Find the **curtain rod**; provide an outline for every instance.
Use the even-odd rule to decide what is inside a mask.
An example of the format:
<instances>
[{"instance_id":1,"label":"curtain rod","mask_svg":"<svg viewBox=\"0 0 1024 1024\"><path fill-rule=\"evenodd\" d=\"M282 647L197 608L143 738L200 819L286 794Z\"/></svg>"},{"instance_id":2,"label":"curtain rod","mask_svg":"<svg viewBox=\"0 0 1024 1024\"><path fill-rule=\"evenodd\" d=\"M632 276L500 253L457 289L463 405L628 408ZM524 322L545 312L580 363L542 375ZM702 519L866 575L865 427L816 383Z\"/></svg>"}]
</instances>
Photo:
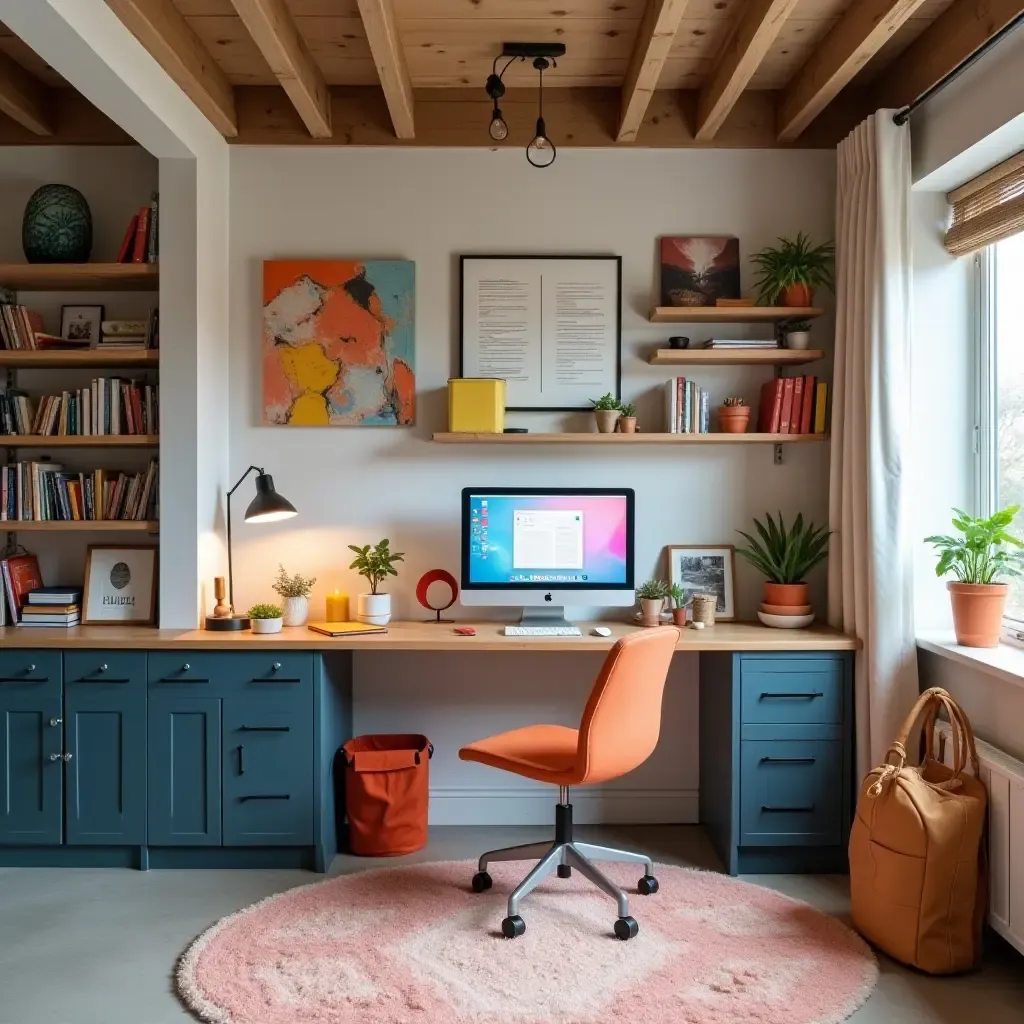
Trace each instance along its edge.
<instances>
[{"instance_id":1,"label":"curtain rod","mask_svg":"<svg viewBox=\"0 0 1024 1024\"><path fill-rule=\"evenodd\" d=\"M1024 22L1024 11L1022 11L1010 21L969 56L907 106L903 108L893 115L893 120L896 125L904 125L917 109L950 84L964 72L984 56Z\"/></svg>"}]
</instances>

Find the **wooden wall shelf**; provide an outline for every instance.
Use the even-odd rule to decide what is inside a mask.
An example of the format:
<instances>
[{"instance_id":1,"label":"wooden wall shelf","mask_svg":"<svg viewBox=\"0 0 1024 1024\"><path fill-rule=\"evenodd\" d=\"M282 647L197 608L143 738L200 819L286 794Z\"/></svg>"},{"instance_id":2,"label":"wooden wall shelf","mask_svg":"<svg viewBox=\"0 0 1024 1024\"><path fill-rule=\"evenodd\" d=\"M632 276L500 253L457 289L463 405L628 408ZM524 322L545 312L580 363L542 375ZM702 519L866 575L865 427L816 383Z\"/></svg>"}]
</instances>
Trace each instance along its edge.
<instances>
[{"instance_id":1,"label":"wooden wall shelf","mask_svg":"<svg viewBox=\"0 0 1024 1024\"><path fill-rule=\"evenodd\" d=\"M121 448L142 447L146 448L159 447L159 435L88 435L82 436L0 435L0 448L35 448L44 449L67 448Z\"/></svg>"},{"instance_id":2,"label":"wooden wall shelf","mask_svg":"<svg viewBox=\"0 0 1024 1024\"><path fill-rule=\"evenodd\" d=\"M434 432L432 440L437 443L449 444L532 445L599 445L628 447L642 445L695 445L812 443L828 441L828 434L781 434L759 433L732 434L726 433L691 434L651 433L622 434L580 433L543 433L509 434Z\"/></svg>"},{"instance_id":3,"label":"wooden wall shelf","mask_svg":"<svg viewBox=\"0 0 1024 1024\"><path fill-rule=\"evenodd\" d=\"M139 290L156 291L159 287L159 264L133 263L41 264L0 263L0 286L20 291L94 291Z\"/></svg>"},{"instance_id":4,"label":"wooden wall shelf","mask_svg":"<svg viewBox=\"0 0 1024 1024\"><path fill-rule=\"evenodd\" d=\"M684 365L710 366L717 365L753 365L788 366L802 365L820 360L824 354L821 350L793 350L780 348L766 349L657 349L648 358L648 364L677 366Z\"/></svg>"},{"instance_id":5,"label":"wooden wall shelf","mask_svg":"<svg viewBox=\"0 0 1024 1024\"><path fill-rule=\"evenodd\" d=\"M0 367L15 369L46 368L108 368L159 367L159 349L124 349L120 350L90 349L84 351L68 350L0 350Z\"/></svg>"},{"instance_id":6,"label":"wooden wall shelf","mask_svg":"<svg viewBox=\"0 0 1024 1024\"><path fill-rule=\"evenodd\" d=\"M159 523L155 521L115 520L104 520L94 521L90 520L68 521L6 520L0 522L0 532L53 532L57 533L68 532L143 532L154 534L159 533Z\"/></svg>"},{"instance_id":7,"label":"wooden wall shelf","mask_svg":"<svg viewBox=\"0 0 1024 1024\"><path fill-rule=\"evenodd\" d=\"M715 307L654 307L649 316L649 322L657 323L697 324L701 323L724 324L757 323L776 323L788 320L802 320L818 318L826 312L823 308L813 307L773 307L761 306Z\"/></svg>"}]
</instances>

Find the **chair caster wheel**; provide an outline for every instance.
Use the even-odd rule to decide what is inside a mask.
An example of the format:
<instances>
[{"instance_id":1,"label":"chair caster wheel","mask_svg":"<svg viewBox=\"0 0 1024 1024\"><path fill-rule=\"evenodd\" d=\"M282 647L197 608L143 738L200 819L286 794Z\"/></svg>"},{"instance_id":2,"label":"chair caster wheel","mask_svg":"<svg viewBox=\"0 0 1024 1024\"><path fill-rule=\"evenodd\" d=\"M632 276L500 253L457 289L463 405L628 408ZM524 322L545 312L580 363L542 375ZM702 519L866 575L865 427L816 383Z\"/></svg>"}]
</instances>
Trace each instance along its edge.
<instances>
[{"instance_id":1,"label":"chair caster wheel","mask_svg":"<svg viewBox=\"0 0 1024 1024\"><path fill-rule=\"evenodd\" d=\"M571 877L572 869L570 865L557 865L557 877L565 879Z\"/></svg>"},{"instance_id":2,"label":"chair caster wheel","mask_svg":"<svg viewBox=\"0 0 1024 1024\"><path fill-rule=\"evenodd\" d=\"M492 884L491 876L485 871L481 871L474 875L472 881L472 888L475 893L481 893L491 888Z\"/></svg>"},{"instance_id":3,"label":"chair caster wheel","mask_svg":"<svg viewBox=\"0 0 1024 1024\"><path fill-rule=\"evenodd\" d=\"M624 941L634 937L638 934L638 925L635 919L630 916L617 919L614 926L615 936Z\"/></svg>"},{"instance_id":4,"label":"chair caster wheel","mask_svg":"<svg viewBox=\"0 0 1024 1024\"><path fill-rule=\"evenodd\" d=\"M511 917L506 917L502 922L501 926L504 937L508 939L512 939L524 935L526 928L525 922L519 915Z\"/></svg>"},{"instance_id":5,"label":"chair caster wheel","mask_svg":"<svg viewBox=\"0 0 1024 1024\"><path fill-rule=\"evenodd\" d=\"M639 881L637 885L638 893L646 896L656 894L659 890L659 884L657 879L652 875L644 875Z\"/></svg>"}]
</instances>

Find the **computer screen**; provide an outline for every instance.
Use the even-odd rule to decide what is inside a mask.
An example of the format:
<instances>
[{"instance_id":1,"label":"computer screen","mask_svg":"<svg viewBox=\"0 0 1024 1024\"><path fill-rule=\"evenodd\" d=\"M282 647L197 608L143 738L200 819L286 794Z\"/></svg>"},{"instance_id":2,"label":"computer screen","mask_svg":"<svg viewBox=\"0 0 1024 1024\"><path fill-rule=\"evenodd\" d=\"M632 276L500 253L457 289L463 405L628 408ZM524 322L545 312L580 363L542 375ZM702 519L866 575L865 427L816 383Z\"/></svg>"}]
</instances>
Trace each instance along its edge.
<instances>
[{"instance_id":1,"label":"computer screen","mask_svg":"<svg viewBox=\"0 0 1024 1024\"><path fill-rule=\"evenodd\" d=\"M484 589L633 590L633 528L634 492L630 489L467 489L463 491L462 589Z\"/></svg>"}]
</instances>

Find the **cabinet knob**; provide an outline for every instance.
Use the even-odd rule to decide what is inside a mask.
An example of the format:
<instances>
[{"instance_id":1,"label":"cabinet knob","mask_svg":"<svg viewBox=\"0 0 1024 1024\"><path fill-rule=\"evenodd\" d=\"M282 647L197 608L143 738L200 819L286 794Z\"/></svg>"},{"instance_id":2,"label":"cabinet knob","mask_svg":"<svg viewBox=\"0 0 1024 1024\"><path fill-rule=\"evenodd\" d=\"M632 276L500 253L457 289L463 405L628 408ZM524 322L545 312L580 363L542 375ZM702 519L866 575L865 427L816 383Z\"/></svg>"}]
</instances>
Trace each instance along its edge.
<instances>
[{"instance_id":1,"label":"cabinet knob","mask_svg":"<svg viewBox=\"0 0 1024 1024\"><path fill-rule=\"evenodd\" d=\"M28 664L26 671L27 673L31 673L36 671L36 665L34 664L30 664L29 666Z\"/></svg>"},{"instance_id":2,"label":"cabinet knob","mask_svg":"<svg viewBox=\"0 0 1024 1024\"><path fill-rule=\"evenodd\" d=\"M68 762L72 760L73 754L69 752L62 755L62 759L64 762Z\"/></svg>"},{"instance_id":3,"label":"cabinet knob","mask_svg":"<svg viewBox=\"0 0 1024 1024\"><path fill-rule=\"evenodd\" d=\"M275 662L272 667L274 671L277 671L281 669L281 663L277 662Z\"/></svg>"},{"instance_id":4,"label":"cabinet knob","mask_svg":"<svg viewBox=\"0 0 1024 1024\"><path fill-rule=\"evenodd\" d=\"M103 673L108 670L108 666L105 662L98 667L98 672Z\"/></svg>"},{"instance_id":5,"label":"cabinet knob","mask_svg":"<svg viewBox=\"0 0 1024 1024\"><path fill-rule=\"evenodd\" d=\"M62 718L58 717L51 717L48 724L52 727L56 727L62 724Z\"/></svg>"},{"instance_id":6,"label":"cabinet knob","mask_svg":"<svg viewBox=\"0 0 1024 1024\"><path fill-rule=\"evenodd\" d=\"M190 670L190 664L188 663L184 663L182 667L182 672L186 672Z\"/></svg>"},{"instance_id":7,"label":"cabinet knob","mask_svg":"<svg viewBox=\"0 0 1024 1024\"><path fill-rule=\"evenodd\" d=\"M49 759L51 762L55 762L61 759L61 755L56 753L49 754Z\"/></svg>"}]
</instances>

